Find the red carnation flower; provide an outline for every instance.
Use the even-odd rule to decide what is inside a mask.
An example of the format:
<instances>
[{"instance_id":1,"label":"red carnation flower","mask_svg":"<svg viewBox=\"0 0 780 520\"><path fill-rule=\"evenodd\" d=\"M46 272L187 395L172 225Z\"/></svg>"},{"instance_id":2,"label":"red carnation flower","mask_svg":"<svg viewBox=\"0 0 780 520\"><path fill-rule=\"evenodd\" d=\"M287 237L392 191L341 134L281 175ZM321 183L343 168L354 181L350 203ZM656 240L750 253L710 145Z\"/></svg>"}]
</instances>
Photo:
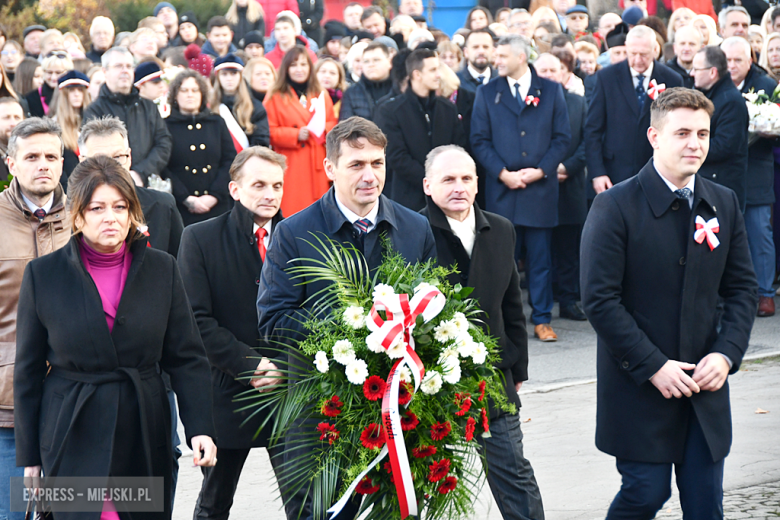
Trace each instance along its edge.
<instances>
[{"instance_id":1,"label":"red carnation flower","mask_svg":"<svg viewBox=\"0 0 780 520\"><path fill-rule=\"evenodd\" d=\"M445 438L451 431L451 426L449 421L442 423L436 423L432 425L430 430L431 438L435 441L439 441Z\"/></svg>"},{"instance_id":2,"label":"red carnation flower","mask_svg":"<svg viewBox=\"0 0 780 520\"><path fill-rule=\"evenodd\" d=\"M478 399L480 402L483 401L485 394L486 384L486 380L485 382L484 380L480 382L479 387L480 395Z\"/></svg>"},{"instance_id":3,"label":"red carnation flower","mask_svg":"<svg viewBox=\"0 0 780 520\"><path fill-rule=\"evenodd\" d=\"M390 476L390 483L394 485L394 478L392 472L392 468L391 463L388 461L383 464L384 468Z\"/></svg>"},{"instance_id":4,"label":"red carnation flower","mask_svg":"<svg viewBox=\"0 0 780 520\"><path fill-rule=\"evenodd\" d=\"M476 420L470 416L467 421L465 433L465 438L468 443L473 440L476 424Z\"/></svg>"},{"instance_id":5,"label":"red carnation flower","mask_svg":"<svg viewBox=\"0 0 780 520\"><path fill-rule=\"evenodd\" d=\"M438 492L441 494L446 494L455 489L458 481L456 477L452 476L448 476L444 481L438 488Z\"/></svg>"},{"instance_id":6,"label":"red carnation flower","mask_svg":"<svg viewBox=\"0 0 780 520\"><path fill-rule=\"evenodd\" d=\"M338 396L334 395L330 399L325 401L321 408L321 413L328 417L334 417L338 416L341 412L341 407L345 404L340 401Z\"/></svg>"},{"instance_id":7,"label":"red carnation flower","mask_svg":"<svg viewBox=\"0 0 780 520\"><path fill-rule=\"evenodd\" d=\"M485 432L489 432L489 427L488 416L485 408L484 407L481 411L482 427Z\"/></svg>"},{"instance_id":8,"label":"red carnation flower","mask_svg":"<svg viewBox=\"0 0 780 520\"><path fill-rule=\"evenodd\" d=\"M414 429L419 423L418 417L411 411L407 410L405 414L401 418L401 427L402 431L409 431Z\"/></svg>"},{"instance_id":9,"label":"red carnation flower","mask_svg":"<svg viewBox=\"0 0 780 520\"><path fill-rule=\"evenodd\" d=\"M356 493L366 495L376 493L380 489L379 485L374 486L370 478L365 476L359 483L355 489Z\"/></svg>"},{"instance_id":10,"label":"red carnation flower","mask_svg":"<svg viewBox=\"0 0 780 520\"><path fill-rule=\"evenodd\" d=\"M385 438L379 425L375 423L372 423L364 429L360 437L362 445L366 448L371 449L381 448L385 443Z\"/></svg>"},{"instance_id":11,"label":"red carnation flower","mask_svg":"<svg viewBox=\"0 0 780 520\"><path fill-rule=\"evenodd\" d=\"M382 398L385 391L386 385L385 381L380 377L376 375L373 375L366 379L363 385L363 392L366 398L371 401L375 401Z\"/></svg>"},{"instance_id":12,"label":"red carnation flower","mask_svg":"<svg viewBox=\"0 0 780 520\"><path fill-rule=\"evenodd\" d=\"M412 396L412 388L410 384L405 382L401 382L399 388L399 397L398 399L399 405L404 405L408 404L411 400Z\"/></svg>"},{"instance_id":13,"label":"red carnation flower","mask_svg":"<svg viewBox=\"0 0 780 520\"><path fill-rule=\"evenodd\" d=\"M418 448L414 448L412 451L414 458L424 458L432 456L436 454L437 450L436 446L425 446Z\"/></svg>"},{"instance_id":14,"label":"red carnation flower","mask_svg":"<svg viewBox=\"0 0 780 520\"><path fill-rule=\"evenodd\" d=\"M320 440L328 440L329 444L333 444L339 437L340 433L335 427L335 426L325 422L318 423L317 430L321 433Z\"/></svg>"},{"instance_id":15,"label":"red carnation flower","mask_svg":"<svg viewBox=\"0 0 780 520\"><path fill-rule=\"evenodd\" d=\"M456 393L455 403L460 409L454 415L462 417L467 413L470 408L472 403L471 399L470 394L464 394Z\"/></svg>"},{"instance_id":16,"label":"red carnation flower","mask_svg":"<svg viewBox=\"0 0 780 520\"><path fill-rule=\"evenodd\" d=\"M430 470L428 479L432 482L437 482L445 478L449 472L451 463L450 460L445 458L439 461L435 461L429 466L429 470Z\"/></svg>"}]
</instances>

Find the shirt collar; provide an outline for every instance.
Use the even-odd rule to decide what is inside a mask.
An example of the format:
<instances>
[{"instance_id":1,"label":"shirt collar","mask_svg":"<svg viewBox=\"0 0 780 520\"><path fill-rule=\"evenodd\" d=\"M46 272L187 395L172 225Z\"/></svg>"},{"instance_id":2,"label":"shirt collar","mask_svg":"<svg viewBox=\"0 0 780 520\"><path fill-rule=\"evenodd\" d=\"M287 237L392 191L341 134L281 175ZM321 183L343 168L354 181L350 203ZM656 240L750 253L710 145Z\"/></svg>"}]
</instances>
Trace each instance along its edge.
<instances>
[{"instance_id":1,"label":"shirt collar","mask_svg":"<svg viewBox=\"0 0 780 520\"><path fill-rule=\"evenodd\" d=\"M511 88L513 88L516 83L521 89L528 90L530 86L532 79L532 74L529 66L526 73L518 79L516 80L508 76L506 78Z\"/></svg>"},{"instance_id":2,"label":"shirt collar","mask_svg":"<svg viewBox=\"0 0 780 520\"><path fill-rule=\"evenodd\" d=\"M41 207L39 207L36 205L22 193L23 200L33 214L37 209L43 209L47 214L50 212L53 205L54 198L54 194L52 193L48 201Z\"/></svg>"},{"instance_id":3,"label":"shirt collar","mask_svg":"<svg viewBox=\"0 0 780 520\"><path fill-rule=\"evenodd\" d=\"M266 223L266 224L262 226L266 231L266 238L270 237L272 229L272 220L274 219L269 219ZM253 229L252 231L255 235L260 227L260 226L253 222Z\"/></svg>"},{"instance_id":4,"label":"shirt collar","mask_svg":"<svg viewBox=\"0 0 780 520\"><path fill-rule=\"evenodd\" d=\"M476 232L476 223L475 212L471 206L469 213L462 222L445 215L448 223L455 234L460 235L461 233L468 232L475 236Z\"/></svg>"},{"instance_id":5,"label":"shirt collar","mask_svg":"<svg viewBox=\"0 0 780 520\"><path fill-rule=\"evenodd\" d=\"M336 194L335 198L337 206L346 219L352 224L353 224L358 220L362 218L367 219L372 223L372 227L376 225L377 221L377 217L379 209L379 199L369 213L365 217L361 217L343 205Z\"/></svg>"},{"instance_id":6,"label":"shirt collar","mask_svg":"<svg viewBox=\"0 0 780 520\"><path fill-rule=\"evenodd\" d=\"M660 173L654 162L654 167L656 171L661 178L667 186L672 192L676 192L679 188L672 183L665 177ZM693 197L696 177L695 175L692 175L688 183L684 188L688 188L691 193L691 197Z\"/></svg>"},{"instance_id":7,"label":"shirt collar","mask_svg":"<svg viewBox=\"0 0 780 520\"><path fill-rule=\"evenodd\" d=\"M651 63L647 70L641 74L645 77L645 81L649 81L652 75L654 66L654 63ZM632 78L636 78L640 73L634 70L633 68L629 67Z\"/></svg>"},{"instance_id":8,"label":"shirt collar","mask_svg":"<svg viewBox=\"0 0 780 520\"><path fill-rule=\"evenodd\" d=\"M489 65L483 73L479 73L470 63L467 68L468 71L475 80L480 76L483 76L488 81L491 77L491 69Z\"/></svg>"}]
</instances>

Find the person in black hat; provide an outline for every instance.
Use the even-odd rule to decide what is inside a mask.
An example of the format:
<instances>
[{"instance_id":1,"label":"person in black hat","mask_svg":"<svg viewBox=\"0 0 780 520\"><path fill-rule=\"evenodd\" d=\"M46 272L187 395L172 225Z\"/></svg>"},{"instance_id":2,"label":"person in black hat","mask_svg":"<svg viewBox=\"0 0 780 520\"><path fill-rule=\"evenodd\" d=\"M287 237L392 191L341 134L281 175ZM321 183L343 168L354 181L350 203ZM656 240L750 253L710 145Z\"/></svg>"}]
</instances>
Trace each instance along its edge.
<instances>
[{"instance_id":1,"label":"person in black hat","mask_svg":"<svg viewBox=\"0 0 780 520\"><path fill-rule=\"evenodd\" d=\"M179 17L179 30L178 35L173 41L171 46L186 46L195 43L198 47L202 47L205 42L205 38L199 34L199 23L197 17L193 11L187 11Z\"/></svg>"},{"instance_id":2,"label":"person in black hat","mask_svg":"<svg viewBox=\"0 0 780 520\"><path fill-rule=\"evenodd\" d=\"M319 56L330 56L337 60L338 60L341 46L341 41L347 34L347 28L341 21L331 20L325 23L324 29L325 31L323 47L319 51Z\"/></svg>"},{"instance_id":3,"label":"person in black hat","mask_svg":"<svg viewBox=\"0 0 780 520\"><path fill-rule=\"evenodd\" d=\"M566 12L566 19L567 33L571 35L576 40L588 34L589 18L588 10L586 6L577 4L569 8Z\"/></svg>"},{"instance_id":4,"label":"person in black hat","mask_svg":"<svg viewBox=\"0 0 780 520\"><path fill-rule=\"evenodd\" d=\"M134 78L134 85L139 91L140 97L153 101L156 100L165 94L165 84L162 80L163 71L155 61L150 60L140 63L136 68Z\"/></svg>"},{"instance_id":5,"label":"person in black hat","mask_svg":"<svg viewBox=\"0 0 780 520\"><path fill-rule=\"evenodd\" d=\"M247 33L238 43L239 48L243 49L249 59L264 57L265 52L264 47L265 39L261 30L255 30Z\"/></svg>"},{"instance_id":6,"label":"person in black hat","mask_svg":"<svg viewBox=\"0 0 780 520\"><path fill-rule=\"evenodd\" d=\"M32 58L37 59L40 54L40 36L46 31L46 27L41 25L32 25L25 28L23 32L23 44L24 50L27 56Z\"/></svg>"},{"instance_id":7,"label":"person in black hat","mask_svg":"<svg viewBox=\"0 0 780 520\"><path fill-rule=\"evenodd\" d=\"M58 87L54 95L48 115L58 122L62 130L62 140L65 148L63 156L64 160L62 175L59 180L66 192L69 175L78 164L79 160L77 155L79 131L84 111L91 102L90 96L87 90L90 83L88 76L76 70L71 70L59 78Z\"/></svg>"},{"instance_id":8,"label":"person in black hat","mask_svg":"<svg viewBox=\"0 0 780 520\"><path fill-rule=\"evenodd\" d=\"M619 63L625 60L627 56L625 43L628 32L628 26L624 23L620 23L609 33L607 34L606 41L607 47L609 51L610 61L612 65Z\"/></svg>"},{"instance_id":9,"label":"person in black hat","mask_svg":"<svg viewBox=\"0 0 780 520\"><path fill-rule=\"evenodd\" d=\"M425 16L419 15L412 15L411 17L417 25L418 28L423 29L428 29L427 20Z\"/></svg>"}]
</instances>

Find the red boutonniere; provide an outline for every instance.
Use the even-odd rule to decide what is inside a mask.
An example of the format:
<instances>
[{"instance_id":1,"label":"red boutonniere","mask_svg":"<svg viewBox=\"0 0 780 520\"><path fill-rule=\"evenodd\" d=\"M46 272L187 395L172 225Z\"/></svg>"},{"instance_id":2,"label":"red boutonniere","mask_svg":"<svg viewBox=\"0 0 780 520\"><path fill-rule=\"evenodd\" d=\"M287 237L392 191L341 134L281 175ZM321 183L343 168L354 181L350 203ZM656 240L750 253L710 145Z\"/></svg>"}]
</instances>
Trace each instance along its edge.
<instances>
[{"instance_id":1,"label":"red boutonniere","mask_svg":"<svg viewBox=\"0 0 780 520\"><path fill-rule=\"evenodd\" d=\"M666 85L662 83L663 84L658 84L655 79L654 79L649 82L649 87L647 93L651 100L655 100L658 96L666 90Z\"/></svg>"},{"instance_id":2,"label":"red boutonniere","mask_svg":"<svg viewBox=\"0 0 780 520\"><path fill-rule=\"evenodd\" d=\"M534 107L538 106L539 102L540 102L540 98L529 95L525 98L526 105L532 105L532 103Z\"/></svg>"}]
</instances>

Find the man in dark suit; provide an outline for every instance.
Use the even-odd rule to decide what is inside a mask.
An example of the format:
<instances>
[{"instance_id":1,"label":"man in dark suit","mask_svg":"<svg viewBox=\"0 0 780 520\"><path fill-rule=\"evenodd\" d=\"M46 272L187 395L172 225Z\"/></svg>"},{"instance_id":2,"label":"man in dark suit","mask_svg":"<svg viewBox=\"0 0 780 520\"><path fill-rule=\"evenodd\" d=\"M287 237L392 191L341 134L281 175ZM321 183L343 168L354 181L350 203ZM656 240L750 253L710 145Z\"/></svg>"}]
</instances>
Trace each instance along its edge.
<instances>
[{"instance_id":1,"label":"man in dark suit","mask_svg":"<svg viewBox=\"0 0 780 520\"><path fill-rule=\"evenodd\" d=\"M361 78L355 85L344 91L339 116L340 120L345 120L353 116L358 116L374 121L378 101L392 91L392 80L391 76L392 64L388 47L380 42L370 42L364 51L362 57L363 68Z\"/></svg>"},{"instance_id":2,"label":"man in dark suit","mask_svg":"<svg viewBox=\"0 0 780 520\"><path fill-rule=\"evenodd\" d=\"M475 203L477 188L477 175L475 162L462 147L452 145L435 148L427 157L424 184L428 204L422 212L429 220L436 242L439 266L457 265L459 272L449 276L449 282L475 288L471 296L479 302L485 327L499 341L501 361L495 366L504 375L506 395L511 403L520 408L518 392L527 377L528 356L526 322L522 307L522 294L514 258L515 233L513 224L501 216L483 211ZM486 457L488 482L504 519L544 519L542 501L531 463L523 455L522 433L518 416L505 413L490 407L491 438L477 438Z\"/></svg>"},{"instance_id":3,"label":"man in dark suit","mask_svg":"<svg viewBox=\"0 0 780 520\"><path fill-rule=\"evenodd\" d=\"M498 76L498 72L490 66L493 61L494 47L494 35L490 29L486 28L472 31L467 35L464 48L464 57L466 61L466 66L456 73L460 80L462 88L471 92L476 92L477 87L486 84L492 79Z\"/></svg>"},{"instance_id":4,"label":"man in dark suit","mask_svg":"<svg viewBox=\"0 0 780 520\"><path fill-rule=\"evenodd\" d=\"M682 79L678 74L653 58L656 41L655 32L647 26L637 26L630 30L625 42L628 58L624 61L610 66L598 72L592 97L589 101L588 115L585 130L585 140L588 175L597 194L636 174L652 155L652 149L648 143L645 135L649 126L651 100L660 89L682 86Z\"/></svg>"},{"instance_id":5,"label":"man in dark suit","mask_svg":"<svg viewBox=\"0 0 780 520\"><path fill-rule=\"evenodd\" d=\"M774 291L773 284L775 276L775 253L772 224L772 206L775 202L774 189L774 157L773 148L780 144L778 138L758 136L748 147L748 164L746 184L746 205L744 213L746 227L751 254L759 285L759 302L758 317L774 316L775 312ZM753 63L750 43L742 37L733 37L725 40L721 45L727 59L731 80L742 94L756 93L763 91L768 94L774 91L778 83L766 74L764 70Z\"/></svg>"},{"instance_id":6,"label":"man in dark suit","mask_svg":"<svg viewBox=\"0 0 780 520\"><path fill-rule=\"evenodd\" d=\"M587 105L584 97L564 90L571 131L571 141L564 160L558 165L557 174L559 185L558 212L558 225L554 228L552 240L553 261L557 275L557 283L556 298L559 302L559 317L583 322L586 318L578 303L579 297L579 251L581 232L587 213L587 200L585 178L585 156L583 132L587 110ZM561 83L562 79L562 64L556 56L547 53L539 56L533 65L540 77Z\"/></svg>"},{"instance_id":7,"label":"man in dark suit","mask_svg":"<svg viewBox=\"0 0 780 520\"><path fill-rule=\"evenodd\" d=\"M694 58L692 72L696 88L704 93L714 105L715 111L711 118L710 139L710 151L699 172L700 176L732 189L736 193L741 209L745 209L748 162L748 132L749 116L745 101L731 79L725 54L719 47L707 46L698 52Z\"/></svg>"},{"instance_id":8,"label":"man in dark suit","mask_svg":"<svg viewBox=\"0 0 780 520\"><path fill-rule=\"evenodd\" d=\"M478 89L472 118L471 139L473 155L487 171L486 188L487 209L511 220L517 229L517 259L525 247L525 262L535 335L543 341L556 341L557 337L550 325L553 302L551 273L552 267L551 250L552 230L558 223L558 193L557 170L570 144L571 136L567 109L561 85L539 77L528 61L530 47L528 41L517 35L505 35L499 41L495 53L498 70L501 77Z\"/></svg>"},{"instance_id":9,"label":"man in dark suit","mask_svg":"<svg viewBox=\"0 0 780 520\"><path fill-rule=\"evenodd\" d=\"M458 113L457 107L447 99L435 95L440 84L439 59L435 51L428 49L416 49L405 61L410 84L405 93L380 106L375 121L377 125L388 138L387 157L388 183L388 196L393 200L414 211L418 211L425 207L426 201L422 186L425 170L424 166L426 157L431 150L439 146L451 144L466 146L467 142Z\"/></svg>"},{"instance_id":10,"label":"man in dark suit","mask_svg":"<svg viewBox=\"0 0 780 520\"><path fill-rule=\"evenodd\" d=\"M317 301L316 295L328 287L328 281L294 278L285 270L292 266L306 265L303 259L320 260L322 255L314 246L317 236L352 245L364 254L369 269L373 272L381 264L384 251L382 235L386 236L394 249L408 262L420 262L436 257L435 243L428 220L382 195L385 179L385 157L386 137L374 123L359 117L353 117L337 125L327 134L325 170L333 186L322 198L304 210L279 223L273 237L261 275L257 299L260 336L270 342L291 345L306 336L303 323L313 310ZM308 485L304 485L292 499L289 506L296 516L303 506L303 518L311 514L311 499L306 497ZM301 441L301 428L294 427L288 436L285 459L292 460L307 448L302 446L291 452ZM340 515L346 518L350 515L345 509Z\"/></svg>"},{"instance_id":11,"label":"man in dark suit","mask_svg":"<svg viewBox=\"0 0 780 520\"><path fill-rule=\"evenodd\" d=\"M261 356L276 356L257 335L256 290L265 255L275 227L282 219L279 210L282 198L286 158L264 147L249 147L239 154L231 165L229 191L236 202L231 212L187 228L184 233L178 260L184 283L210 362L219 465L203 470L204 478L195 510L195 519L227 518L243 466L251 448L268 447L269 425L255 438L267 414L255 414L247 424L241 424L252 415L250 411L236 412L235 396L251 387L261 389L273 381L267 372L278 368L265 358L258 360ZM282 448L278 445L267 449L278 481ZM263 374L263 378L248 378L256 371Z\"/></svg>"},{"instance_id":12,"label":"man in dark suit","mask_svg":"<svg viewBox=\"0 0 780 520\"><path fill-rule=\"evenodd\" d=\"M724 460L729 451L732 437L727 377L738 370L748 344L757 304L757 290L740 206L734 193L696 174L708 153L712 103L698 91L674 88L660 95L653 103L648 138L654 150L653 158L635 177L595 197L583 231L582 286L584 308L598 336L597 372L598 378L596 447L616 458L623 485L610 507L607 519L652 519L671 494L671 472L673 464L685 518L714 520L723 518L722 491Z\"/></svg>"}]
</instances>

